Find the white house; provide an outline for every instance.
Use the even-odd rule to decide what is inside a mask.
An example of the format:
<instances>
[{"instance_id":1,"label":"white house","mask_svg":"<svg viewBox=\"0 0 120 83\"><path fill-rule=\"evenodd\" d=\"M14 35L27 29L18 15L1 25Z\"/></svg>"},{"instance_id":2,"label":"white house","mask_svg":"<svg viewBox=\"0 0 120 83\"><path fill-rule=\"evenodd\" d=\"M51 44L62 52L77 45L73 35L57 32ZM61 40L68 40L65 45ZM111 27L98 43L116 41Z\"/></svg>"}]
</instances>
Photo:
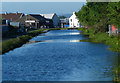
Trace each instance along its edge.
<instances>
[{"instance_id":1,"label":"white house","mask_svg":"<svg viewBox=\"0 0 120 83\"><path fill-rule=\"evenodd\" d=\"M76 14L75 16L75 12L73 12L73 14L69 19L69 27L72 28L76 27L80 27L79 19L78 21Z\"/></svg>"},{"instance_id":2,"label":"white house","mask_svg":"<svg viewBox=\"0 0 120 83\"><path fill-rule=\"evenodd\" d=\"M56 13L52 13L54 14L39 14L42 16L48 19L51 19L53 22L54 27L59 27L60 25L60 20Z\"/></svg>"}]
</instances>

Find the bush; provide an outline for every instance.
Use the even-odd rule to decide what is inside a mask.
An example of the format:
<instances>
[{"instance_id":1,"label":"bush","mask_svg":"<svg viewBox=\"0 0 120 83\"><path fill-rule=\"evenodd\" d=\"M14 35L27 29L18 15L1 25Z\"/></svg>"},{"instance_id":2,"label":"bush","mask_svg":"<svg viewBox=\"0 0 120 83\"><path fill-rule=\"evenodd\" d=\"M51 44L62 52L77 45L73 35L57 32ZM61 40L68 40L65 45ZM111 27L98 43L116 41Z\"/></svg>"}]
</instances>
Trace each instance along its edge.
<instances>
[{"instance_id":1,"label":"bush","mask_svg":"<svg viewBox=\"0 0 120 83\"><path fill-rule=\"evenodd\" d=\"M45 29L41 29L43 30L36 30L28 32L28 35L33 37L40 34L41 32L42 34Z\"/></svg>"},{"instance_id":2,"label":"bush","mask_svg":"<svg viewBox=\"0 0 120 83\"><path fill-rule=\"evenodd\" d=\"M21 46L28 41L30 41L28 40L35 36L40 35L38 34L44 33L45 30L59 30L62 28L52 28L50 29L41 29L28 32L27 35L20 36L16 38L4 41L3 43L2 41L2 54L11 50L13 50L13 49Z\"/></svg>"},{"instance_id":3,"label":"bush","mask_svg":"<svg viewBox=\"0 0 120 83\"><path fill-rule=\"evenodd\" d=\"M118 36L110 36L106 33L102 32L97 32L92 28L87 29L83 28L85 29L82 28L81 29L77 29L83 31L83 34L88 35L90 39L88 40L91 42L101 43L105 43L105 44L110 46L110 48L109 49L116 52L120 52L120 43L119 45L120 41Z\"/></svg>"},{"instance_id":4,"label":"bush","mask_svg":"<svg viewBox=\"0 0 120 83\"><path fill-rule=\"evenodd\" d=\"M17 47L19 47L23 45L25 43L30 39L33 37L26 35L24 35L13 39L7 40L3 42L2 43L2 54L11 50Z\"/></svg>"}]
</instances>

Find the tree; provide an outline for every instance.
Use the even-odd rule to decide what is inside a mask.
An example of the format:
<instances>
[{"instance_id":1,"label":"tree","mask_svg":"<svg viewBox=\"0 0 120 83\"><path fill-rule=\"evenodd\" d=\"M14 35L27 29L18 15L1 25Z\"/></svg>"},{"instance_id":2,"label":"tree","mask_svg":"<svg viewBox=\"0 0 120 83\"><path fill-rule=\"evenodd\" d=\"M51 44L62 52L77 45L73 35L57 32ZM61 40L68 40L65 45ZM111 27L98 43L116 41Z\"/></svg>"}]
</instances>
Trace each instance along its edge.
<instances>
[{"instance_id":1,"label":"tree","mask_svg":"<svg viewBox=\"0 0 120 83\"><path fill-rule=\"evenodd\" d=\"M59 16L60 20L61 19L67 18L64 16Z\"/></svg>"},{"instance_id":2,"label":"tree","mask_svg":"<svg viewBox=\"0 0 120 83\"><path fill-rule=\"evenodd\" d=\"M109 20L107 16L108 10L107 12L107 8L108 2L104 3L105 2L87 2L89 3L85 3L87 4L81 8L81 9L77 14L78 17L81 23L86 26L92 27L97 31L105 32L107 27L106 27L108 24L108 20Z\"/></svg>"},{"instance_id":3,"label":"tree","mask_svg":"<svg viewBox=\"0 0 120 83\"><path fill-rule=\"evenodd\" d=\"M118 28L120 28L120 2L112 2L108 4L108 12L109 12L107 16L109 17L109 24L113 24Z\"/></svg>"}]
</instances>

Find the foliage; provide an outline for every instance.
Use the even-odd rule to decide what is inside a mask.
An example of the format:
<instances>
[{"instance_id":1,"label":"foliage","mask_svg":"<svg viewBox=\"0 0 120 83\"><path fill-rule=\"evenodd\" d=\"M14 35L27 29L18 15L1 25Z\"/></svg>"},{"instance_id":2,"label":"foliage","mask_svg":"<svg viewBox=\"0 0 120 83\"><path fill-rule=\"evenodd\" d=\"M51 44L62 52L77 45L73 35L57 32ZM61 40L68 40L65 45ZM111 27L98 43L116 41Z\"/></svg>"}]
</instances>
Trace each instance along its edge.
<instances>
[{"instance_id":1,"label":"foliage","mask_svg":"<svg viewBox=\"0 0 120 83\"><path fill-rule=\"evenodd\" d=\"M76 13L77 16L82 25L89 27L93 27L96 31L105 32L107 29L108 24L113 24L117 26L118 27L120 27L120 2L114 2L114 3L112 2L108 3L110 2L103 3L105 2L87 2L86 5L83 6L80 11Z\"/></svg>"},{"instance_id":2,"label":"foliage","mask_svg":"<svg viewBox=\"0 0 120 83\"><path fill-rule=\"evenodd\" d=\"M95 33L95 30L91 28L87 29L83 28L81 28L77 30L81 30L83 34L88 35L89 39L87 40L82 40L85 42L90 42L99 43L103 43L110 46L109 49L115 52L118 52L118 57L116 58L120 59L120 53L119 55L120 49L120 42L119 35L117 36L110 36L106 33L102 32L99 32ZM114 79L113 80L117 82L115 83L120 83L120 76L119 78L120 74L120 65L118 64L113 70L114 75ZM120 63L120 60L118 60L118 63Z\"/></svg>"},{"instance_id":3,"label":"foliage","mask_svg":"<svg viewBox=\"0 0 120 83\"><path fill-rule=\"evenodd\" d=\"M35 36L39 35L41 32L42 34L45 29L39 29L41 30L36 30L28 32L27 35L19 36L19 37L8 40L7 40L3 42L2 43L2 54L14 49L15 48L22 46L22 45L28 41L30 41L28 40Z\"/></svg>"},{"instance_id":4,"label":"foliage","mask_svg":"<svg viewBox=\"0 0 120 83\"><path fill-rule=\"evenodd\" d=\"M93 28L85 29L86 28L82 29L78 29L84 31L82 33L86 35L88 35L89 38L91 38L87 40L87 41L99 43L105 43L106 45L110 45L110 48L109 49L116 52L120 52L120 43L119 45L120 41L118 38L118 36L110 36L106 33L102 32L97 32L97 34Z\"/></svg>"},{"instance_id":5,"label":"foliage","mask_svg":"<svg viewBox=\"0 0 120 83\"><path fill-rule=\"evenodd\" d=\"M2 43L2 54L14 49L15 48L22 46L22 45L28 41L30 41L28 40L35 36L40 35L38 34L44 33L45 30L49 30L47 31L52 30L59 30L63 28L51 28L49 29L41 29L37 30L29 31L26 35L20 36L19 37L8 40L7 40L3 42ZM1 53L1 48L0 51Z\"/></svg>"},{"instance_id":6,"label":"foliage","mask_svg":"<svg viewBox=\"0 0 120 83\"><path fill-rule=\"evenodd\" d=\"M28 35L33 37L38 35L44 31L46 29L39 29L41 30L37 30L31 31L27 33Z\"/></svg>"},{"instance_id":7,"label":"foliage","mask_svg":"<svg viewBox=\"0 0 120 83\"><path fill-rule=\"evenodd\" d=\"M8 51L13 49L17 47L20 47L22 45L31 38L31 36L25 35L18 37L13 39L7 40L3 42L2 43L2 53L8 52Z\"/></svg>"},{"instance_id":8,"label":"foliage","mask_svg":"<svg viewBox=\"0 0 120 83\"><path fill-rule=\"evenodd\" d=\"M59 16L60 20L61 19L67 18L64 16Z\"/></svg>"},{"instance_id":9,"label":"foliage","mask_svg":"<svg viewBox=\"0 0 120 83\"><path fill-rule=\"evenodd\" d=\"M120 28L120 2L112 2L108 4L108 15L107 15L109 18L109 23L112 24L116 25L117 28Z\"/></svg>"}]
</instances>

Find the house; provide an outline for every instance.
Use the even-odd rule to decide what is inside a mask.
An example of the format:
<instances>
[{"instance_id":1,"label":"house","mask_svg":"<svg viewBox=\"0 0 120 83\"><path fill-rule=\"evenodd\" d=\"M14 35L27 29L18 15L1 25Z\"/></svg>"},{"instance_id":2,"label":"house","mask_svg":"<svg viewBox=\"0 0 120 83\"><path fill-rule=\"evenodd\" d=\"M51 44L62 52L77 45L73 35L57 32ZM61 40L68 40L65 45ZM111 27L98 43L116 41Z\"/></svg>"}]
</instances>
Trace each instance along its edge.
<instances>
[{"instance_id":1,"label":"house","mask_svg":"<svg viewBox=\"0 0 120 83\"><path fill-rule=\"evenodd\" d=\"M75 12L73 12L73 14L69 19L69 27L72 28L76 27L80 27L80 24L78 19L76 15L75 16Z\"/></svg>"},{"instance_id":2,"label":"house","mask_svg":"<svg viewBox=\"0 0 120 83\"><path fill-rule=\"evenodd\" d=\"M53 21L54 28L55 27L60 27L60 20L56 13L52 13L54 14L39 14L42 16L46 18L47 19L49 19Z\"/></svg>"},{"instance_id":3,"label":"house","mask_svg":"<svg viewBox=\"0 0 120 83\"><path fill-rule=\"evenodd\" d=\"M7 12L4 14L2 14L2 18L5 19L10 22L14 22L19 19L23 17L25 15L22 13L17 13L19 12L13 13L7 13Z\"/></svg>"},{"instance_id":4,"label":"house","mask_svg":"<svg viewBox=\"0 0 120 83\"><path fill-rule=\"evenodd\" d=\"M5 31L7 31L12 29L17 29L19 32L20 26L18 26L19 23L16 23L17 20L23 17L25 15L22 13L17 13L19 12L13 13L7 13L7 12L3 14L0 14L0 18L2 18L1 21L2 19L2 24L1 25L3 33ZM18 24L16 25L14 24ZM15 27L16 27L17 28L15 28ZM8 28L10 29L7 29Z\"/></svg>"},{"instance_id":5,"label":"house","mask_svg":"<svg viewBox=\"0 0 120 83\"><path fill-rule=\"evenodd\" d=\"M20 19L16 21L19 22L26 27L31 28L37 29L40 28L47 28L52 26L52 21L48 19L45 18L39 14L29 14L24 16Z\"/></svg>"},{"instance_id":6,"label":"house","mask_svg":"<svg viewBox=\"0 0 120 83\"><path fill-rule=\"evenodd\" d=\"M69 18L63 18L59 20L61 21L60 22L61 28L65 28L69 27Z\"/></svg>"}]
</instances>

